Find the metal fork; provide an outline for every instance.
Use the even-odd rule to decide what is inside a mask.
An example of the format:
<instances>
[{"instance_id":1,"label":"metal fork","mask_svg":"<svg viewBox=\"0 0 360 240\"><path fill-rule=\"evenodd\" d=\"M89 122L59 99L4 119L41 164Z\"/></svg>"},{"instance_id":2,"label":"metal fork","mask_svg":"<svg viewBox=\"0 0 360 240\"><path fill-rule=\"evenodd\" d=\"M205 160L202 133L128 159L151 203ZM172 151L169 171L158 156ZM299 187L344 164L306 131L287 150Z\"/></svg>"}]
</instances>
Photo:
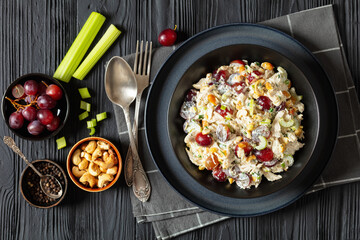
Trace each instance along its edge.
<instances>
[{"instance_id":1,"label":"metal fork","mask_svg":"<svg viewBox=\"0 0 360 240\"><path fill-rule=\"evenodd\" d=\"M141 40L140 49L139 53L139 40L137 40L135 57L133 70L135 74L137 82L138 90L136 100L134 121L133 130L134 138L136 142L136 145L138 145L138 125L139 113L141 101L142 94L145 88L149 87L149 79L151 67L152 46L152 42L150 42L150 46L148 50L148 40L145 45L145 51L143 55L143 50L144 44ZM124 172L126 183L129 187L133 185L134 177L134 172L137 168L136 163L134 166L134 161L132 156L131 147L129 147L126 157L125 162L125 172Z\"/></svg>"}]
</instances>

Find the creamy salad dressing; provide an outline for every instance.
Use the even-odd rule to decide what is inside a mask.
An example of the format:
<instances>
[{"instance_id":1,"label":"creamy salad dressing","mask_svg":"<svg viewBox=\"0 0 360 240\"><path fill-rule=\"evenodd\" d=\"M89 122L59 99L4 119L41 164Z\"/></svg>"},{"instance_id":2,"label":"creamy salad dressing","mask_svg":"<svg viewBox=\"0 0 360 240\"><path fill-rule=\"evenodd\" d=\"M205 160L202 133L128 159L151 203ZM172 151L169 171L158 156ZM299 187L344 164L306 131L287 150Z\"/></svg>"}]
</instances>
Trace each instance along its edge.
<instances>
[{"instance_id":1,"label":"creamy salad dressing","mask_svg":"<svg viewBox=\"0 0 360 240\"><path fill-rule=\"evenodd\" d=\"M299 141L305 138L301 123L303 117L304 105L301 101L302 97L296 94L295 88L291 86L291 82L288 78L286 70L279 66L275 72L272 64L265 62L261 64L256 62L249 64L244 60L236 60L229 65L220 67L213 73L209 73L192 86L195 88L189 91L179 114L186 120L184 124L184 130L187 134L184 140L190 161L201 169L212 170L214 178L220 181L227 180L231 183L235 182L239 187L244 189L259 185L263 176L271 182L282 178L279 173L286 171L294 164L293 154L305 145Z\"/></svg>"}]
</instances>

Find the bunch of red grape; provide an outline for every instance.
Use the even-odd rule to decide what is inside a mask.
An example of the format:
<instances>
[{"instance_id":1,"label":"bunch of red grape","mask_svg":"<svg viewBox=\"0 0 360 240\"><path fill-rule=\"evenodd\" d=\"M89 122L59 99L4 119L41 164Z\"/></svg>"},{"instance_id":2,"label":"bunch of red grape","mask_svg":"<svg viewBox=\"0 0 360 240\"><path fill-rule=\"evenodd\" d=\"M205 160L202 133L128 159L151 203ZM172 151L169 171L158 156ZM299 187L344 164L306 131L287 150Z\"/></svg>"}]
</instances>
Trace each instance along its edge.
<instances>
[{"instance_id":1,"label":"bunch of red grape","mask_svg":"<svg viewBox=\"0 0 360 240\"><path fill-rule=\"evenodd\" d=\"M12 129L21 129L26 121L28 121L27 128L28 132L32 135L39 135L46 129L51 132L57 130L61 122L59 116L53 113L52 109L56 108L57 101L61 99L63 95L63 93L60 87L54 84L48 86L43 82L38 82L34 80L27 80L24 85L18 84L12 88L12 95L14 96L15 100L8 99L17 110L11 114L9 118L9 124ZM22 101L26 103L21 104Z\"/></svg>"}]
</instances>

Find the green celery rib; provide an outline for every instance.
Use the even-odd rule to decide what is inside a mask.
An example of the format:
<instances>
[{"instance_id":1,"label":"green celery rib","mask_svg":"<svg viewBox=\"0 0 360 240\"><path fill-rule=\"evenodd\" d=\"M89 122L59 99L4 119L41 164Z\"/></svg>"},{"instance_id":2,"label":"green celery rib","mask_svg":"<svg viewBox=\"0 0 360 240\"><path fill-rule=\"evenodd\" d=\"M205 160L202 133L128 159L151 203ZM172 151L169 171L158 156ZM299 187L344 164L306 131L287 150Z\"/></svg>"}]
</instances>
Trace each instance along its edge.
<instances>
[{"instance_id":1,"label":"green celery rib","mask_svg":"<svg viewBox=\"0 0 360 240\"><path fill-rule=\"evenodd\" d=\"M83 80L84 78L108 49L118 37L120 35L121 31L117 29L114 25L110 25L110 26L107 30L103 36L92 50L78 68L73 75L73 77L79 79L79 80Z\"/></svg>"},{"instance_id":2,"label":"green celery rib","mask_svg":"<svg viewBox=\"0 0 360 240\"><path fill-rule=\"evenodd\" d=\"M73 74L80 63L91 44L104 22L106 17L96 12L92 12L69 49L62 61L54 73L53 77L57 79L65 82L69 82Z\"/></svg>"}]
</instances>

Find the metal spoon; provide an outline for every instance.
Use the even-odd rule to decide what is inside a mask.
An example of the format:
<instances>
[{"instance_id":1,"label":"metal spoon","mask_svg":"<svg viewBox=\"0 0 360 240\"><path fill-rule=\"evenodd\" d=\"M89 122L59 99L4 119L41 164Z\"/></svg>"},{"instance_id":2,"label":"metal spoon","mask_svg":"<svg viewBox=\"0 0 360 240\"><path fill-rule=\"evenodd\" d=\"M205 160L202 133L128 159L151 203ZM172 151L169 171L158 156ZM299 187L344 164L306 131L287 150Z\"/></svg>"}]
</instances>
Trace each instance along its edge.
<instances>
[{"instance_id":1,"label":"metal spoon","mask_svg":"<svg viewBox=\"0 0 360 240\"><path fill-rule=\"evenodd\" d=\"M105 80L105 90L109 100L123 109L130 139L130 144L132 151L134 160L133 171L133 192L138 199L143 202L147 201L150 195L151 189L149 181L140 161L140 160L135 143L134 137L132 133L130 120L129 107L136 97L137 93L137 84L134 73L128 64L123 58L116 56L111 58L106 67Z\"/></svg>"},{"instance_id":2,"label":"metal spoon","mask_svg":"<svg viewBox=\"0 0 360 240\"><path fill-rule=\"evenodd\" d=\"M18 147L15 142L12 138L8 136L4 136L3 142L7 145L25 161L27 165L31 167L38 176L39 174L40 180L40 186L43 192L48 196L54 199L60 198L63 194L63 190L61 185L57 178L53 176L49 175L44 175L39 172L34 166L34 165L30 163ZM52 179L60 186L60 190L57 194L53 194L50 190L50 188L46 186L47 182L46 180L49 180Z\"/></svg>"}]
</instances>

